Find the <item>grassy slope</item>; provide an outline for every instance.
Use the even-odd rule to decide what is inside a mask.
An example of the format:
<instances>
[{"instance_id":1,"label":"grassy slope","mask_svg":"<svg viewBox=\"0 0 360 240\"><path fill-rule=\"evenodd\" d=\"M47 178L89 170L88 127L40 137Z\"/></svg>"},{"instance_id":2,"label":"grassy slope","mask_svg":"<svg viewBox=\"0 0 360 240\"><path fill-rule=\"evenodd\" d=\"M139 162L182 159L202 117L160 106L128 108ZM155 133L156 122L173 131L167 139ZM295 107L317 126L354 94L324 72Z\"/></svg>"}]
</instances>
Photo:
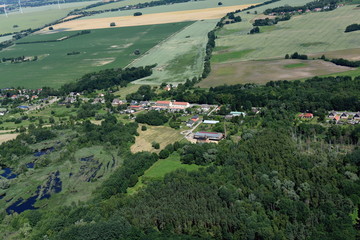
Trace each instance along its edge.
<instances>
[{"instance_id":1,"label":"grassy slope","mask_svg":"<svg viewBox=\"0 0 360 240\"><path fill-rule=\"evenodd\" d=\"M175 152L171 156L166 159L161 159L159 160L155 163L146 171L145 171L144 175L140 177L138 183L133 187L128 189L128 194L132 194L136 193L139 189L145 186L147 181L157 179L162 179L166 174L174 171L181 168L188 170L186 171L191 171L196 170L200 168L200 166L194 164L190 165L180 163L180 158L179 154Z\"/></svg>"},{"instance_id":2,"label":"grassy slope","mask_svg":"<svg viewBox=\"0 0 360 240\"><path fill-rule=\"evenodd\" d=\"M90 16L83 18L86 19L90 19L110 17L127 16L132 16L136 12L141 12L144 14L158 13L178 11L194 10L198 9L213 8L218 6L218 0L206 0L204 1L194 1L183 3L172 4L152 7L140 9L112 12L103 13ZM222 7L246 4L258 3L265 2L262 0L225 0L220 2L223 3ZM105 5L105 7L109 5Z\"/></svg>"},{"instance_id":3,"label":"grassy slope","mask_svg":"<svg viewBox=\"0 0 360 240\"><path fill-rule=\"evenodd\" d=\"M103 69L117 67L124 67L137 57L133 53L135 49L139 49L144 52L155 46L159 42L166 38L173 33L181 29L189 24L188 22L149 26L129 27L124 28L92 30L90 34L84 35L59 42L18 45L10 47L0 52L0 58L5 57L32 56L40 56L40 61L17 64L12 64L8 63L0 65L0 87L23 86L30 88L36 88L44 86L59 87L65 83L73 81L86 73ZM71 32L62 32L49 35L33 35L27 38L22 41L45 39L57 39L65 35L71 34ZM79 51L81 54L69 56L65 54L74 51Z\"/></svg>"},{"instance_id":4,"label":"grassy slope","mask_svg":"<svg viewBox=\"0 0 360 240\"><path fill-rule=\"evenodd\" d=\"M154 72L152 76L136 81L139 84L160 84L161 82L176 83L185 81L188 78L201 75L203 67L203 62L207 40L207 33L215 27L217 20L207 20L203 21L199 21L193 24L174 35L166 41L157 46L149 51L150 52L137 60L130 66L141 66L156 63L159 65L154 69Z\"/></svg>"},{"instance_id":5,"label":"grassy slope","mask_svg":"<svg viewBox=\"0 0 360 240\"><path fill-rule=\"evenodd\" d=\"M10 13L7 18L4 14L0 15L0 33L7 33L11 32L18 31L30 28L35 28L40 27L46 24L64 17L72 10L94 3L94 1L88 1L86 2L77 2L73 3L61 4L61 9L58 8L57 5L52 5L30 8L23 8L23 14L16 12ZM13 28L14 25L18 25L18 28Z\"/></svg>"},{"instance_id":6,"label":"grassy slope","mask_svg":"<svg viewBox=\"0 0 360 240\"><path fill-rule=\"evenodd\" d=\"M220 32L216 43L218 47L227 47L229 52L237 52L252 49L256 50L250 51L246 54L240 55L240 57L234 56L233 60L252 60L279 57L283 57L286 53L292 53L296 51L304 54L354 48L360 47L357 40L360 38L360 32L344 33L346 26L354 22L354 18L358 16L360 10L354 10L354 6L346 6L330 12L312 13L295 17L289 21L279 23L273 31L268 31L264 33L252 35L247 35L252 26L249 21L252 19L251 15L242 15L246 21L238 24L227 26ZM214 59L219 58L230 53L226 52L219 51L214 53Z\"/></svg>"}]
</instances>

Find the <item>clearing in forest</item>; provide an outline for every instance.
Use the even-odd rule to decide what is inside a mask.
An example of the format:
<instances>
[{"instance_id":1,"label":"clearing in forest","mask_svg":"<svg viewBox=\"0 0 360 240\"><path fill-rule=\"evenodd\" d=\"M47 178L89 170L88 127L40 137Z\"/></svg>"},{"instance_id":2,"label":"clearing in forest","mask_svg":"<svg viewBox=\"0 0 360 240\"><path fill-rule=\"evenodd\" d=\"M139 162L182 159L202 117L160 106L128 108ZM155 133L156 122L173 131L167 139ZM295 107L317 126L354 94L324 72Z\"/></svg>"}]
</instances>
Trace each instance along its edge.
<instances>
[{"instance_id":1,"label":"clearing in forest","mask_svg":"<svg viewBox=\"0 0 360 240\"><path fill-rule=\"evenodd\" d=\"M182 139L183 137L178 130L165 126L151 126L145 125L147 126L147 130L146 131L142 131L140 126L138 130L138 131L140 135L136 137L136 141L135 142L131 147L131 151L134 153L144 151L154 152L158 152L169 144L171 144ZM155 149L151 146L153 142L156 142L160 144L160 149Z\"/></svg>"}]
</instances>

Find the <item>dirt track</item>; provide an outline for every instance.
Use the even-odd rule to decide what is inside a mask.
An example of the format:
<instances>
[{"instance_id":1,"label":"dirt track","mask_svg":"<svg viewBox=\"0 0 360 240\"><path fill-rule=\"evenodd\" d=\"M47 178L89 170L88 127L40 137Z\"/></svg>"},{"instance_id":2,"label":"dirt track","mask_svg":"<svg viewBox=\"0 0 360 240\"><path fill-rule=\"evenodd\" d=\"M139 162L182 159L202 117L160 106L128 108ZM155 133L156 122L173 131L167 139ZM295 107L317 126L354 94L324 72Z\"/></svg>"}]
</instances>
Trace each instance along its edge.
<instances>
[{"instance_id":1,"label":"dirt track","mask_svg":"<svg viewBox=\"0 0 360 240\"><path fill-rule=\"evenodd\" d=\"M226 7L221 7L204 9L196 10L180 11L161 13L151 14L147 14L140 16L133 17L135 16L112 17L108 18L86 19L80 19L72 21L61 23L54 26L54 29L62 29L66 31L93 29L110 28L110 23L115 22L117 28L118 27L138 26L145 25L151 25L168 23L188 21L192 21L210 19L217 19L223 17L227 13L239 9L243 9L255 4L248 4L246 5L241 5ZM44 33L48 32L48 29L44 29L40 31Z\"/></svg>"}]
</instances>

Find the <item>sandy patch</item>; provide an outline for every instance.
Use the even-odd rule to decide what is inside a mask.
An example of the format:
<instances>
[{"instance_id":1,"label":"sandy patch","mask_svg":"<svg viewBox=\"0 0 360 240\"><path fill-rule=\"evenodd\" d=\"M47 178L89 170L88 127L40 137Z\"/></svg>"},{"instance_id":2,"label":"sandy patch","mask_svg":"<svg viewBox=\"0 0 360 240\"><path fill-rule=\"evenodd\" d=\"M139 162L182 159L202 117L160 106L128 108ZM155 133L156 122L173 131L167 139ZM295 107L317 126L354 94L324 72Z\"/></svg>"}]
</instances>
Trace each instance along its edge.
<instances>
[{"instance_id":1,"label":"sandy patch","mask_svg":"<svg viewBox=\"0 0 360 240\"><path fill-rule=\"evenodd\" d=\"M127 44L117 45L113 45L108 48L109 49L124 49L129 47L133 45L133 43L129 43Z\"/></svg>"},{"instance_id":2,"label":"sandy patch","mask_svg":"<svg viewBox=\"0 0 360 240\"><path fill-rule=\"evenodd\" d=\"M19 134L17 133L13 133L15 134L1 134L0 137L0 144L5 142L11 140L15 139Z\"/></svg>"},{"instance_id":3,"label":"sandy patch","mask_svg":"<svg viewBox=\"0 0 360 240\"><path fill-rule=\"evenodd\" d=\"M91 66L97 67L98 66L103 66L107 64L111 63L116 60L114 59L116 58L102 58L100 59L84 59L85 61L89 61L93 62L91 64Z\"/></svg>"},{"instance_id":4,"label":"sandy patch","mask_svg":"<svg viewBox=\"0 0 360 240\"><path fill-rule=\"evenodd\" d=\"M306 61L296 60L271 60L267 61L245 61L229 63L212 64L212 72L209 77L201 81L199 85L202 87L212 87L227 84L229 85L251 83L263 84L270 81L285 80L293 80L340 72L348 71L354 69L349 67L339 66L332 63L319 60L310 60Z\"/></svg>"},{"instance_id":5,"label":"sandy patch","mask_svg":"<svg viewBox=\"0 0 360 240\"><path fill-rule=\"evenodd\" d=\"M139 26L142 25L152 25L168 23L188 21L192 21L210 19L218 19L222 17L227 13L239 9L243 9L255 4L248 4L244 5L241 5L225 7L210 8L206 9L195 10L179 11L162 13L150 14L146 14L141 16L133 17L135 16L112 17L107 18L89 19L80 19L66 22L55 25L53 29L66 29L66 31L73 31L89 29L93 29L110 28L110 23L115 22L117 27ZM49 31L48 29L44 29L40 32L45 32Z\"/></svg>"}]
</instances>

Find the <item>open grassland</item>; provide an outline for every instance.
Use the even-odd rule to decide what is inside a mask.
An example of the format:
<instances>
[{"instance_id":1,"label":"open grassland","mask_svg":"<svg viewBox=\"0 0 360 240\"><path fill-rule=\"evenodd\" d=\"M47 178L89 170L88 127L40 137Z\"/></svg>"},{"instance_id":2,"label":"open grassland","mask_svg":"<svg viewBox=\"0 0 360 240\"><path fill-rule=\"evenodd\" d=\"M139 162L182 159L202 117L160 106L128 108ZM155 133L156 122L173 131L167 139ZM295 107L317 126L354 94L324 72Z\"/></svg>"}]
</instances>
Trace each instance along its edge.
<instances>
[{"instance_id":1,"label":"open grassland","mask_svg":"<svg viewBox=\"0 0 360 240\"><path fill-rule=\"evenodd\" d=\"M349 49L333 51L318 53L314 54L310 54L311 57L319 58L320 57L323 55L324 55L328 58L332 59L333 58L344 58L348 60L355 61L360 61L360 48L355 48L353 49Z\"/></svg>"},{"instance_id":2,"label":"open grassland","mask_svg":"<svg viewBox=\"0 0 360 240\"><path fill-rule=\"evenodd\" d=\"M354 5L342 7L330 12L310 13L294 17L289 21L283 22L279 22L273 30L258 34L250 35L247 34L252 27L251 22L253 15L241 14L244 19L241 23L225 26L223 30L218 33L218 38L216 42L217 47L214 53L214 59L224 59L224 61L252 60L271 58L282 58L288 53L290 54L296 52L303 54L326 53L330 51L352 49L359 48L360 32L344 33L345 27L353 23L360 21L360 14L359 10L354 10ZM247 52L238 56L233 56L233 52L241 52L246 50Z\"/></svg>"},{"instance_id":3,"label":"open grassland","mask_svg":"<svg viewBox=\"0 0 360 240\"><path fill-rule=\"evenodd\" d=\"M125 99L126 95L136 92L139 89L140 85L133 84L129 84L125 87L121 88L117 91L113 93L114 95L115 96Z\"/></svg>"},{"instance_id":4,"label":"open grassland","mask_svg":"<svg viewBox=\"0 0 360 240\"><path fill-rule=\"evenodd\" d=\"M203 60L205 56L205 49L207 41L207 33L214 28L218 20L206 20L202 21L198 21L175 34L165 41L153 48L146 54L140 58L135 60L130 66L142 66L157 63L157 65L154 69L152 75L143 79L134 82L138 84L159 84L163 82L178 84L180 82L184 82L187 78L191 79L191 78L200 76L203 70Z\"/></svg>"},{"instance_id":5,"label":"open grassland","mask_svg":"<svg viewBox=\"0 0 360 240\"><path fill-rule=\"evenodd\" d=\"M136 139L135 143L131 146L131 150L133 153L138 152L145 151L154 152L158 152L169 144L171 144L182 139L183 137L180 133L180 131L172 129L172 128L164 126L147 126L147 130L145 131L141 131L141 127L139 127L138 131L140 135L136 137ZM160 144L160 149L155 149L151 146L153 142L156 142Z\"/></svg>"},{"instance_id":6,"label":"open grassland","mask_svg":"<svg viewBox=\"0 0 360 240\"><path fill-rule=\"evenodd\" d=\"M280 0L282 1L272 3L264 6L260 6L256 8L250 10L250 13L253 14L254 14L254 11L256 11L259 13L261 13L265 11L266 9L273 8L281 6L289 5L290 6L301 6L306 4L306 3L314 1L315 0Z\"/></svg>"},{"instance_id":7,"label":"open grassland","mask_svg":"<svg viewBox=\"0 0 360 240\"><path fill-rule=\"evenodd\" d=\"M87 19L103 18L123 16L133 16L134 13L139 11L146 15L149 14L160 13L164 13L178 11L198 10L205 9L218 8L231 7L235 7L235 9L229 11L233 11L236 9L240 9L239 6L243 5L247 5L247 6L255 4L265 2L262 0L230 0L220 1L224 4L222 6L218 6L219 1L215 0L206 0L202 1L193 1L182 3L170 4L144 8L140 9L129 10L103 13L85 17ZM104 5L103 7L110 6L108 5Z\"/></svg>"},{"instance_id":8,"label":"open grassland","mask_svg":"<svg viewBox=\"0 0 360 240\"><path fill-rule=\"evenodd\" d=\"M147 14L140 16L133 16L113 17L99 18L101 17L86 19L79 19L71 21L58 24L54 26L54 29L61 29L66 31L91 29L108 28L110 27L110 23L114 22L117 27L149 25L178 22L188 21L192 21L210 19L218 19L222 17L227 13L238 9L242 9L248 7L249 3L244 5L240 5L227 7L221 7L205 9L194 10L178 11L159 13ZM50 31L43 28L42 32L46 33ZM98 16L97 14L92 17Z\"/></svg>"},{"instance_id":9,"label":"open grassland","mask_svg":"<svg viewBox=\"0 0 360 240\"><path fill-rule=\"evenodd\" d=\"M350 68L336 65L329 62L318 60L287 60L254 61L245 61L229 63L215 64L213 66L212 72L208 78L202 80L199 84L200 87L212 87L225 84L229 85L251 83L263 84L270 81L283 80L292 80L305 78L332 73L342 72L351 70L356 71Z\"/></svg>"},{"instance_id":10,"label":"open grassland","mask_svg":"<svg viewBox=\"0 0 360 240\"><path fill-rule=\"evenodd\" d=\"M95 7L86 10L89 11L97 11L111 9L115 8L119 8L131 5L136 5L136 4L149 2L149 0L123 0L114 2L108 4Z\"/></svg>"},{"instance_id":11,"label":"open grassland","mask_svg":"<svg viewBox=\"0 0 360 240\"><path fill-rule=\"evenodd\" d=\"M50 5L38 7L30 8L23 8L23 13L17 12L13 12L9 13L7 18L4 14L0 14L0 34L5 33L10 33L19 31L24 30L30 28L36 28L41 27L46 24L62 18L66 16L69 12L77 8L92 4L95 1L90 1L86 2L81 2L61 4L61 9L59 9L57 5ZM12 27L15 25L19 26L16 28Z\"/></svg>"},{"instance_id":12,"label":"open grassland","mask_svg":"<svg viewBox=\"0 0 360 240\"><path fill-rule=\"evenodd\" d=\"M0 43L8 40L12 39L12 35L10 35L6 36L0 37Z\"/></svg>"},{"instance_id":13,"label":"open grassland","mask_svg":"<svg viewBox=\"0 0 360 240\"><path fill-rule=\"evenodd\" d=\"M166 24L151 26L143 26L123 28L92 30L90 34L83 35L58 42L39 43L16 45L6 49L0 52L0 57L38 56L40 60L33 62L28 62L15 64L7 63L0 64L0 87L23 86L29 88L38 88L44 86L59 87L65 83L73 81L86 73L114 67L124 67L129 64L132 60L138 57L133 54L134 50L138 49L143 53L147 51L168 37L191 23L186 22L178 23ZM37 34L23 39L23 41L36 41L41 40L56 39L73 34L75 32L63 32L59 33L43 35ZM67 56L67 53L77 51L81 54Z\"/></svg>"},{"instance_id":14,"label":"open grassland","mask_svg":"<svg viewBox=\"0 0 360 240\"><path fill-rule=\"evenodd\" d=\"M149 180L162 179L166 174L174 171L178 169L184 169L188 171L193 171L198 169L201 167L198 165L193 164L191 165L183 164L181 163L179 154L175 152L166 159L161 159L154 163L149 169L145 171L144 175L140 177L138 182L137 183L134 187L128 189L127 191L129 194L133 194L137 192L138 190L146 185Z\"/></svg>"}]
</instances>

